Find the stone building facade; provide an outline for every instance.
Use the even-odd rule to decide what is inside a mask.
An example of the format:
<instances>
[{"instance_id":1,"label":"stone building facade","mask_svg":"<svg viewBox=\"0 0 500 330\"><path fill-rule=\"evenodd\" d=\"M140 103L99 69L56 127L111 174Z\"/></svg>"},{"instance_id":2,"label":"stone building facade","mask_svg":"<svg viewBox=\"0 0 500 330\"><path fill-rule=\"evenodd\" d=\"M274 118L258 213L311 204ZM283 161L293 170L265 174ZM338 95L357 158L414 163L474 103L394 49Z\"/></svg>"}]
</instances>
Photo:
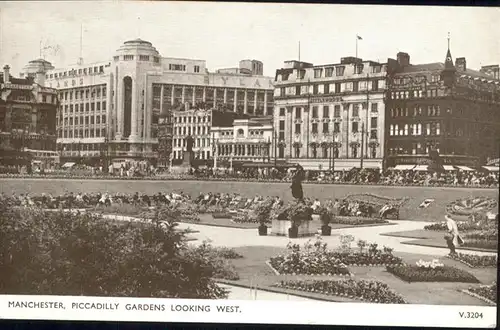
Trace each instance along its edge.
<instances>
[{"instance_id":1,"label":"stone building facade","mask_svg":"<svg viewBox=\"0 0 500 330\"><path fill-rule=\"evenodd\" d=\"M305 169L316 170L341 170L356 167L381 168L383 164L385 128L384 123L384 99L386 84L387 64L350 57L345 57L338 64L318 65L296 61L287 61L282 69L276 70L274 100L275 98L274 125L275 135L272 146L273 157L293 163L300 163Z\"/></svg>"},{"instance_id":2,"label":"stone building facade","mask_svg":"<svg viewBox=\"0 0 500 330\"><path fill-rule=\"evenodd\" d=\"M500 139L500 89L498 73L498 66L487 66L478 71L467 67L466 59L460 56L454 63L449 48L444 62L421 64L411 64L409 54L399 53L396 60L390 60L391 68L388 77L388 88L386 98L386 120L385 127L387 134L386 145L387 167L411 167L426 163L430 149L435 148L447 166L477 167L484 164L490 159L498 158Z\"/></svg>"},{"instance_id":3,"label":"stone building facade","mask_svg":"<svg viewBox=\"0 0 500 330\"><path fill-rule=\"evenodd\" d=\"M62 155L69 159L80 157L92 158L98 162L102 162L104 153L108 160L117 164L130 159L147 159L155 162L159 158L158 151L159 142L158 137L160 129L163 138L173 144L172 127L168 129L159 128L159 117L172 117L173 112L192 109L215 109L260 115L272 113L273 107L273 79L261 75L262 67L258 61L245 60L240 63L241 69L233 72L218 72L212 73L207 70L205 61L201 60L162 57L158 50L148 41L137 39L125 42L108 61L88 64L81 64L65 68L52 70L47 73L47 84L58 90L61 100L61 109L58 121L58 144ZM172 120L163 120L162 124L173 125Z\"/></svg>"},{"instance_id":4,"label":"stone building facade","mask_svg":"<svg viewBox=\"0 0 500 330\"><path fill-rule=\"evenodd\" d=\"M0 157L1 165L28 165L32 162L38 164L38 167L50 168L59 162L56 151L56 113L58 106L57 90L45 86L45 76L46 70L51 68L51 63L40 59L29 62L31 73L24 78L14 78L10 73L10 67L5 65L0 76Z\"/></svg>"}]
</instances>

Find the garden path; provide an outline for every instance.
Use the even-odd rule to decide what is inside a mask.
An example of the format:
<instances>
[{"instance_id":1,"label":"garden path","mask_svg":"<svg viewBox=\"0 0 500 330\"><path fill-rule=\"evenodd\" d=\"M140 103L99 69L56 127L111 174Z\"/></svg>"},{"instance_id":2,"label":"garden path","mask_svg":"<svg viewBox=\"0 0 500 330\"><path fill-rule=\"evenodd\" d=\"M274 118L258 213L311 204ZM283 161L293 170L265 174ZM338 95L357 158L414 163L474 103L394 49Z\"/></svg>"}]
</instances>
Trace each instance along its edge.
<instances>
[{"instance_id":1,"label":"garden path","mask_svg":"<svg viewBox=\"0 0 500 330\"><path fill-rule=\"evenodd\" d=\"M377 243L380 247L385 246L391 247L398 252L414 253L435 256L445 256L449 253L449 249L423 246L403 244L403 242L414 240L410 238L387 236L381 235L389 232L406 231L419 229L423 229L427 222L407 221L392 221L395 225L368 227L337 229L332 231L332 236L323 236L322 240L332 248L340 246L340 235L353 235L356 241L360 239ZM277 236L259 236L256 229L245 229L221 227L215 227L203 225L187 223L181 223L178 228L185 229L189 228L197 232L189 234L190 237L198 239L192 244L199 244L204 240L210 240L212 245L217 246L235 247L246 246L267 246L280 247L284 248L290 240L289 238ZM469 254L486 255L494 255L494 252L469 251L463 251L458 248L457 252L464 252ZM293 243L304 244L310 237L293 239ZM352 246L355 246L355 241Z\"/></svg>"}]
</instances>

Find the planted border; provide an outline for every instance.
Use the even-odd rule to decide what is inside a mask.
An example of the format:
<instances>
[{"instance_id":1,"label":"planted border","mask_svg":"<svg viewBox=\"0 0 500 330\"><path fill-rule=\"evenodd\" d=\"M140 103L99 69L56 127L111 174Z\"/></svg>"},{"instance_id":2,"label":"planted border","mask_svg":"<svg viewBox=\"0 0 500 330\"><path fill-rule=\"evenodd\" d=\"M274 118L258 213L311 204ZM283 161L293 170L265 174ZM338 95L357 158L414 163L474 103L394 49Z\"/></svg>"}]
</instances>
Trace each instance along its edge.
<instances>
[{"instance_id":1,"label":"planted border","mask_svg":"<svg viewBox=\"0 0 500 330\"><path fill-rule=\"evenodd\" d=\"M466 265L471 268L480 268L497 267L498 261L497 256L482 256L470 254L459 253L455 255L448 254L447 258L460 262Z\"/></svg>"},{"instance_id":2,"label":"planted border","mask_svg":"<svg viewBox=\"0 0 500 330\"><path fill-rule=\"evenodd\" d=\"M389 266L385 269L390 273L403 280L410 283L413 282L453 282L476 283L480 282L475 276L468 272L455 267L447 266L432 268L426 268L413 265L399 265L395 266Z\"/></svg>"},{"instance_id":3,"label":"planted border","mask_svg":"<svg viewBox=\"0 0 500 330\"><path fill-rule=\"evenodd\" d=\"M386 284L378 281L368 280L363 280L343 279L341 280L323 280L305 281L299 280L281 281L273 285L275 287L300 291L310 292L334 296L344 297L374 303L397 304L407 304L407 302L404 298L394 291Z\"/></svg>"},{"instance_id":4,"label":"planted border","mask_svg":"<svg viewBox=\"0 0 500 330\"><path fill-rule=\"evenodd\" d=\"M497 290L498 292L497 284L498 283L494 282L490 285L482 285L478 287L469 287L471 288L464 290L460 290L463 292L469 295L479 299L491 305L496 306L497 304Z\"/></svg>"}]
</instances>

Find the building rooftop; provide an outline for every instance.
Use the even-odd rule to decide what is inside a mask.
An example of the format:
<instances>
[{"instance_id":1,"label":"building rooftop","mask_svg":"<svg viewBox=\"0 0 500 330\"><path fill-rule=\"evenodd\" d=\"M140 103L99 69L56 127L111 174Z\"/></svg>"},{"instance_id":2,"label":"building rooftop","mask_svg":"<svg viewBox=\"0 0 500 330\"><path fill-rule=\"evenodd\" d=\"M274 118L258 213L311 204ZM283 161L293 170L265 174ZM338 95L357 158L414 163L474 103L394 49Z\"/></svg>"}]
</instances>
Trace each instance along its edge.
<instances>
[{"instance_id":1,"label":"building rooftop","mask_svg":"<svg viewBox=\"0 0 500 330\"><path fill-rule=\"evenodd\" d=\"M400 73L411 73L424 72L441 71L445 69L445 64L440 62L433 62L435 63L430 63L413 65L405 66ZM493 77L479 71L467 68L465 71L457 71L457 73L462 74L468 75L474 77L489 79L493 79Z\"/></svg>"},{"instance_id":2,"label":"building rooftop","mask_svg":"<svg viewBox=\"0 0 500 330\"><path fill-rule=\"evenodd\" d=\"M32 85L34 81L33 80L31 77L28 77L24 79L22 78L15 78L10 75L10 79L9 79L11 84L24 85ZM0 73L0 83L4 83L4 78L3 73Z\"/></svg>"}]
</instances>

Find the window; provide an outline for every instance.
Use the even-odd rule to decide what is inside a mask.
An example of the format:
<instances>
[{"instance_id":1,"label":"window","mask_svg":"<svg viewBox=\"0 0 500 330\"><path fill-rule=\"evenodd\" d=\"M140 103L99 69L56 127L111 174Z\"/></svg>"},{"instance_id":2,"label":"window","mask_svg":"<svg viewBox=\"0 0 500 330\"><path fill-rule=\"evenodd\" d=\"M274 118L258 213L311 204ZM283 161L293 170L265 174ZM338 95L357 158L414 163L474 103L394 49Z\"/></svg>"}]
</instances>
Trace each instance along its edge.
<instances>
[{"instance_id":1,"label":"window","mask_svg":"<svg viewBox=\"0 0 500 330\"><path fill-rule=\"evenodd\" d=\"M99 67L99 72L102 73L104 73L104 67L102 66Z\"/></svg>"},{"instance_id":2,"label":"window","mask_svg":"<svg viewBox=\"0 0 500 330\"><path fill-rule=\"evenodd\" d=\"M359 106L358 104L354 104L353 107L352 112L352 116L355 117L359 117Z\"/></svg>"},{"instance_id":3,"label":"window","mask_svg":"<svg viewBox=\"0 0 500 330\"><path fill-rule=\"evenodd\" d=\"M90 118L90 124L92 124L93 126L94 122L94 118L92 115Z\"/></svg>"},{"instance_id":4,"label":"window","mask_svg":"<svg viewBox=\"0 0 500 330\"><path fill-rule=\"evenodd\" d=\"M358 64L360 65L356 65L355 68L355 72L356 74L360 74L363 73L364 65L362 64Z\"/></svg>"},{"instance_id":5,"label":"window","mask_svg":"<svg viewBox=\"0 0 500 330\"><path fill-rule=\"evenodd\" d=\"M358 131L358 122L352 122L352 131L353 133L357 133Z\"/></svg>"},{"instance_id":6,"label":"window","mask_svg":"<svg viewBox=\"0 0 500 330\"><path fill-rule=\"evenodd\" d=\"M328 125L329 127L328 123L323 123L323 127L322 132L325 133L329 133L329 129Z\"/></svg>"},{"instance_id":7,"label":"window","mask_svg":"<svg viewBox=\"0 0 500 330\"><path fill-rule=\"evenodd\" d=\"M370 132L370 139L377 139L377 131L376 129L372 129Z\"/></svg>"},{"instance_id":8,"label":"window","mask_svg":"<svg viewBox=\"0 0 500 330\"><path fill-rule=\"evenodd\" d=\"M151 58L147 55L139 55L139 61L149 61L150 59Z\"/></svg>"},{"instance_id":9,"label":"window","mask_svg":"<svg viewBox=\"0 0 500 330\"><path fill-rule=\"evenodd\" d=\"M323 106L323 118L329 118L329 106Z\"/></svg>"},{"instance_id":10,"label":"window","mask_svg":"<svg viewBox=\"0 0 500 330\"><path fill-rule=\"evenodd\" d=\"M335 105L334 108L334 116L335 118L339 118L341 117L340 114L340 105Z\"/></svg>"},{"instance_id":11,"label":"window","mask_svg":"<svg viewBox=\"0 0 500 330\"><path fill-rule=\"evenodd\" d=\"M335 69L331 67L329 68L325 68L325 77L332 77L333 75L333 69Z\"/></svg>"},{"instance_id":12,"label":"window","mask_svg":"<svg viewBox=\"0 0 500 330\"><path fill-rule=\"evenodd\" d=\"M91 104L87 103L85 105L85 111L88 112L90 107L90 105Z\"/></svg>"},{"instance_id":13,"label":"window","mask_svg":"<svg viewBox=\"0 0 500 330\"><path fill-rule=\"evenodd\" d=\"M100 124L100 120L101 122L100 118L101 120L100 116L97 116L96 119L96 124Z\"/></svg>"},{"instance_id":14,"label":"window","mask_svg":"<svg viewBox=\"0 0 500 330\"><path fill-rule=\"evenodd\" d=\"M200 71L200 66L196 65L194 67L194 71L195 73L199 73Z\"/></svg>"},{"instance_id":15,"label":"window","mask_svg":"<svg viewBox=\"0 0 500 330\"><path fill-rule=\"evenodd\" d=\"M300 95L301 93L301 87L300 86L296 86L295 89L295 95Z\"/></svg>"},{"instance_id":16,"label":"window","mask_svg":"<svg viewBox=\"0 0 500 330\"><path fill-rule=\"evenodd\" d=\"M378 84L378 80L373 80L372 83L372 90L374 91L378 91L379 87Z\"/></svg>"},{"instance_id":17,"label":"window","mask_svg":"<svg viewBox=\"0 0 500 330\"><path fill-rule=\"evenodd\" d=\"M357 158L357 151L358 149L356 145L352 145L352 156L353 158Z\"/></svg>"},{"instance_id":18,"label":"window","mask_svg":"<svg viewBox=\"0 0 500 330\"><path fill-rule=\"evenodd\" d=\"M295 158L300 158L300 148L297 144L297 146L295 146Z\"/></svg>"},{"instance_id":19,"label":"window","mask_svg":"<svg viewBox=\"0 0 500 330\"><path fill-rule=\"evenodd\" d=\"M323 93L325 94L329 94L330 92L330 85L328 84L324 84Z\"/></svg>"},{"instance_id":20,"label":"window","mask_svg":"<svg viewBox=\"0 0 500 330\"><path fill-rule=\"evenodd\" d=\"M317 123L313 123L312 126L312 132L313 134L317 134L318 132L318 125Z\"/></svg>"},{"instance_id":21,"label":"window","mask_svg":"<svg viewBox=\"0 0 500 330\"><path fill-rule=\"evenodd\" d=\"M279 132L279 141L284 141L285 137L285 133L283 132Z\"/></svg>"},{"instance_id":22,"label":"window","mask_svg":"<svg viewBox=\"0 0 500 330\"><path fill-rule=\"evenodd\" d=\"M300 119L301 117L301 109L300 107L296 107L295 110L295 119Z\"/></svg>"},{"instance_id":23,"label":"window","mask_svg":"<svg viewBox=\"0 0 500 330\"><path fill-rule=\"evenodd\" d=\"M370 124L372 125L370 125L372 129L375 128L377 128L378 124L378 118L376 117L371 117L371 122Z\"/></svg>"},{"instance_id":24,"label":"window","mask_svg":"<svg viewBox=\"0 0 500 330\"><path fill-rule=\"evenodd\" d=\"M106 101L103 101L102 104L102 110L106 110Z\"/></svg>"},{"instance_id":25,"label":"window","mask_svg":"<svg viewBox=\"0 0 500 330\"><path fill-rule=\"evenodd\" d=\"M95 111L95 103L91 103L91 111Z\"/></svg>"},{"instance_id":26,"label":"window","mask_svg":"<svg viewBox=\"0 0 500 330\"><path fill-rule=\"evenodd\" d=\"M313 94L318 94L319 92L319 87L316 83L314 86L313 84Z\"/></svg>"},{"instance_id":27,"label":"window","mask_svg":"<svg viewBox=\"0 0 500 330\"><path fill-rule=\"evenodd\" d=\"M322 69L314 69L314 78L321 78L322 74Z\"/></svg>"},{"instance_id":28,"label":"window","mask_svg":"<svg viewBox=\"0 0 500 330\"><path fill-rule=\"evenodd\" d=\"M335 93L341 93L341 84L339 83L335 83Z\"/></svg>"},{"instance_id":29,"label":"window","mask_svg":"<svg viewBox=\"0 0 500 330\"><path fill-rule=\"evenodd\" d=\"M336 122L335 124L334 122L334 133L339 133L340 131L340 123Z\"/></svg>"},{"instance_id":30,"label":"window","mask_svg":"<svg viewBox=\"0 0 500 330\"><path fill-rule=\"evenodd\" d=\"M284 108L280 108L279 111L279 115L281 116L285 116L285 113L286 109Z\"/></svg>"},{"instance_id":31,"label":"window","mask_svg":"<svg viewBox=\"0 0 500 330\"><path fill-rule=\"evenodd\" d=\"M124 55L124 61L133 61L134 59L134 55Z\"/></svg>"},{"instance_id":32,"label":"window","mask_svg":"<svg viewBox=\"0 0 500 330\"><path fill-rule=\"evenodd\" d=\"M353 86L353 92L358 92L359 90L359 82L355 81L352 86Z\"/></svg>"},{"instance_id":33,"label":"window","mask_svg":"<svg viewBox=\"0 0 500 330\"><path fill-rule=\"evenodd\" d=\"M372 68L372 73L380 73L382 69L382 66L378 65L374 66Z\"/></svg>"},{"instance_id":34,"label":"window","mask_svg":"<svg viewBox=\"0 0 500 330\"><path fill-rule=\"evenodd\" d=\"M295 132L296 134L300 134L301 132L301 125L302 124L299 123L295 124Z\"/></svg>"},{"instance_id":35,"label":"window","mask_svg":"<svg viewBox=\"0 0 500 330\"><path fill-rule=\"evenodd\" d=\"M284 120L280 120L279 123L279 130L283 131L285 128L285 122Z\"/></svg>"},{"instance_id":36,"label":"window","mask_svg":"<svg viewBox=\"0 0 500 330\"><path fill-rule=\"evenodd\" d=\"M101 123L104 124L106 123L106 115L102 115L102 118Z\"/></svg>"},{"instance_id":37,"label":"window","mask_svg":"<svg viewBox=\"0 0 500 330\"><path fill-rule=\"evenodd\" d=\"M372 103L371 106L371 112L376 113L378 112L378 103Z\"/></svg>"},{"instance_id":38,"label":"window","mask_svg":"<svg viewBox=\"0 0 500 330\"><path fill-rule=\"evenodd\" d=\"M340 67L336 67L336 76L342 76L344 75L345 67L343 66L338 66Z\"/></svg>"},{"instance_id":39,"label":"window","mask_svg":"<svg viewBox=\"0 0 500 330\"><path fill-rule=\"evenodd\" d=\"M101 109L101 103L98 102L96 105L97 108L95 109L98 111L102 110Z\"/></svg>"},{"instance_id":40,"label":"window","mask_svg":"<svg viewBox=\"0 0 500 330\"><path fill-rule=\"evenodd\" d=\"M280 90L280 96L285 96L286 95L286 91L285 87L281 87Z\"/></svg>"},{"instance_id":41,"label":"window","mask_svg":"<svg viewBox=\"0 0 500 330\"><path fill-rule=\"evenodd\" d=\"M318 108L317 106L313 106L312 111L312 118L318 118Z\"/></svg>"},{"instance_id":42,"label":"window","mask_svg":"<svg viewBox=\"0 0 500 330\"><path fill-rule=\"evenodd\" d=\"M169 70L174 71L186 71L186 66L181 64L169 64Z\"/></svg>"}]
</instances>

